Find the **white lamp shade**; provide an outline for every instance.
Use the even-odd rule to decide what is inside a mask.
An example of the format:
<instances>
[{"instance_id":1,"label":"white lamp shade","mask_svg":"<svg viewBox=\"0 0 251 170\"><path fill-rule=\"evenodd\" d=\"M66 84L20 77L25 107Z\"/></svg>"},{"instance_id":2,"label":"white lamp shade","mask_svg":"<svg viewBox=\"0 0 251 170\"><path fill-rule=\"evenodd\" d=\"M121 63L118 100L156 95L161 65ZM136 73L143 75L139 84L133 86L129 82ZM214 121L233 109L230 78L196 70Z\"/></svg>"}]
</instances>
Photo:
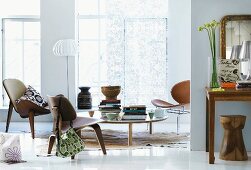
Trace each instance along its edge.
<instances>
[{"instance_id":1,"label":"white lamp shade","mask_svg":"<svg viewBox=\"0 0 251 170\"><path fill-rule=\"evenodd\" d=\"M239 59L239 56L241 49L242 46L240 45L234 45L232 48L230 59Z\"/></svg>"},{"instance_id":2,"label":"white lamp shade","mask_svg":"<svg viewBox=\"0 0 251 170\"><path fill-rule=\"evenodd\" d=\"M250 59L251 55L250 57L251 53L251 41L243 41L239 57L240 60L246 60Z\"/></svg>"},{"instance_id":3,"label":"white lamp shade","mask_svg":"<svg viewBox=\"0 0 251 170\"><path fill-rule=\"evenodd\" d=\"M53 51L54 55L59 56L75 56L77 52L77 45L75 41L76 40L70 39L62 39L64 40L60 40L56 42L53 48Z\"/></svg>"}]
</instances>

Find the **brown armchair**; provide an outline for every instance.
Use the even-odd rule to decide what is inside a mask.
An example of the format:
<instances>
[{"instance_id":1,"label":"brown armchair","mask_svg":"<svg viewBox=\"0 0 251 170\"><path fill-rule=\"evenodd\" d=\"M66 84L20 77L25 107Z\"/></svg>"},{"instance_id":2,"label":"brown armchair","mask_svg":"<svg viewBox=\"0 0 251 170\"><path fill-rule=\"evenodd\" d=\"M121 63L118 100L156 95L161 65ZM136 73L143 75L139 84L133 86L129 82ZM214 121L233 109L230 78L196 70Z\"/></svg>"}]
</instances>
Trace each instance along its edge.
<instances>
[{"instance_id":1,"label":"brown armchair","mask_svg":"<svg viewBox=\"0 0 251 170\"><path fill-rule=\"evenodd\" d=\"M179 134L179 119L181 114L184 114L189 113L190 103L190 80L186 80L177 83L172 87L171 92L171 94L172 98L179 104L175 104L162 100L158 99L154 99L151 101L153 105L159 108L167 109L169 113L176 113L177 115L177 134Z\"/></svg>"},{"instance_id":2,"label":"brown armchair","mask_svg":"<svg viewBox=\"0 0 251 170\"><path fill-rule=\"evenodd\" d=\"M75 110L71 104L69 100L62 95L58 95L56 96L48 96L48 99L49 107L53 116L54 121L53 122L53 128L54 134L50 136L49 140L48 153L49 154L50 154L57 135L56 126L58 115L59 113L59 132L64 132L70 128L70 121L72 124L72 126L79 136L81 137L81 129L86 128L84 127L89 127L93 128L96 134L98 141L103 152L103 154L106 154L106 151L100 126L97 124L103 121L102 119L99 119L87 117L78 117ZM71 158L74 159L74 156Z\"/></svg>"},{"instance_id":3,"label":"brown armchair","mask_svg":"<svg viewBox=\"0 0 251 170\"><path fill-rule=\"evenodd\" d=\"M6 124L6 132L8 132L10 122L12 114L13 108L14 106L15 111L23 118L29 118L29 120L31 131L32 136L33 140L35 136L34 127L34 116L36 116L48 114L50 113L50 111L48 107L42 107L28 100L22 100L18 103L15 101L18 99L22 96L23 96L26 90L26 85L25 87L24 83L19 80L15 79L4 79L3 82L4 89L5 89L10 100L9 106L7 119Z\"/></svg>"}]
</instances>

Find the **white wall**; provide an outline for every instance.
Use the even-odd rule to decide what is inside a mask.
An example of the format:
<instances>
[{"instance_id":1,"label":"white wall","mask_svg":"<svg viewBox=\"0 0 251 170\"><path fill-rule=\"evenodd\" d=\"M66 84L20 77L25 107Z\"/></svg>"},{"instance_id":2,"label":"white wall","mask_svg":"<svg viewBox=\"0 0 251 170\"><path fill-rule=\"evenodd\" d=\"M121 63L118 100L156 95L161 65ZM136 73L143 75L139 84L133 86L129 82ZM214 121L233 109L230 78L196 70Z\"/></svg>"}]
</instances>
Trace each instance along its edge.
<instances>
[{"instance_id":1,"label":"white wall","mask_svg":"<svg viewBox=\"0 0 251 170\"><path fill-rule=\"evenodd\" d=\"M205 96L205 86L207 86L208 69L208 56L212 56L211 55L208 42L208 38L206 32L198 32L197 29L199 26L214 19L218 21L225 15L246 14L251 14L251 0L244 0L240 1L236 0L191 0L191 36L192 47L191 56L191 64L192 62L191 69L191 109L192 113L191 124L191 150L205 150L205 144L206 134L205 136L206 129ZM222 134L222 129L219 122L219 115L224 114L240 114L247 115L247 121L245 127L243 131L244 138L247 150L251 151L251 137L248 132L251 128L250 118L251 106L250 102L230 102L226 103L222 102L217 102L216 109L216 120L215 122L216 126L215 130L216 134L215 144L216 150L218 150L221 142ZM217 52L219 57L219 32L217 32Z\"/></svg>"},{"instance_id":2,"label":"white wall","mask_svg":"<svg viewBox=\"0 0 251 170\"><path fill-rule=\"evenodd\" d=\"M41 91L44 96L48 94L51 95L63 94L67 97L67 57L62 57L54 55L52 50L54 45L58 40L63 39L75 39L75 0L64 0L62 3L62 0L41 0L40 8L41 30L41 64L42 62L41 71L42 74L41 83L42 88ZM68 64L69 71L70 99L73 105L75 105L75 69L74 63L75 61L75 57L69 57L69 66Z\"/></svg>"},{"instance_id":3,"label":"white wall","mask_svg":"<svg viewBox=\"0 0 251 170\"><path fill-rule=\"evenodd\" d=\"M168 9L168 83L169 89L176 83L186 79L190 80L191 76L191 0L169 0ZM171 97L169 93L169 98L171 101Z\"/></svg>"},{"instance_id":4,"label":"white wall","mask_svg":"<svg viewBox=\"0 0 251 170\"><path fill-rule=\"evenodd\" d=\"M168 0L168 11L168 90L176 83L183 80L191 80L191 0ZM189 123L191 115L190 114L186 115L181 115L181 122ZM176 122L176 115L170 114L168 121L171 122ZM170 92L168 95L168 100L171 102L175 102L172 98Z\"/></svg>"}]
</instances>

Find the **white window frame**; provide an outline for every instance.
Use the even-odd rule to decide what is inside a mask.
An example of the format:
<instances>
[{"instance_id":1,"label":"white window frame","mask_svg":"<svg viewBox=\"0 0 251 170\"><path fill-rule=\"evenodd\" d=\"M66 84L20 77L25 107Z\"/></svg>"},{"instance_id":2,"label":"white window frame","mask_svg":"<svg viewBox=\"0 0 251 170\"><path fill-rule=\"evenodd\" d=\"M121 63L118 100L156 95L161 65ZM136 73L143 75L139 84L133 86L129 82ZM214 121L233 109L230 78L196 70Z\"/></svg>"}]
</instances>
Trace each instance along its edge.
<instances>
[{"instance_id":1,"label":"white window frame","mask_svg":"<svg viewBox=\"0 0 251 170\"><path fill-rule=\"evenodd\" d=\"M5 44L5 21L12 21L29 22L40 22L40 20L39 16L29 16L23 15L25 16L12 16L2 17L1 20L1 33L2 31L1 38L1 46L0 53L2 54L0 59L1 63L0 68L1 72L0 77L2 81L4 81L3 80L5 76L5 67L6 67L4 63L5 53L5 48L4 50ZM5 91L3 87L2 82L1 85L0 86L2 87L0 93L1 91L1 96L0 101L2 106L6 106L7 102L6 100L10 100L9 99L5 97ZM41 81L40 83L40 88L41 88ZM39 91L42 89L40 89L36 89ZM40 73L40 78L41 76L41 71ZM23 40L24 42L24 39ZM41 58L41 55L40 56Z\"/></svg>"}]
</instances>

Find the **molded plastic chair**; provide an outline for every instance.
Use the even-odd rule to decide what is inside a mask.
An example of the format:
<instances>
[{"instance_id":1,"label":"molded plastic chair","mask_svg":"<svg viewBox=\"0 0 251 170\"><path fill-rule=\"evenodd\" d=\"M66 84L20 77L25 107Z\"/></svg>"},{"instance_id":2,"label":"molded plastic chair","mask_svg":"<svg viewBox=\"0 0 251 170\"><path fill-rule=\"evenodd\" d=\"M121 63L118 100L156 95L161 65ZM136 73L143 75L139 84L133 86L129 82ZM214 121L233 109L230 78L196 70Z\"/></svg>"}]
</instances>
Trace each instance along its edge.
<instances>
[{"instance_id":1,"label":"molded plastic chair","mask_svg":"<svg viewBox=\"0 0 251 170\"><path fill-rule=\"evenodd\" d=\"M190 80L186 80L177 83L172 87L171 92L171 94L172 98L179 104L175 104L162 100L158 99L154 99L151 101L153 105L159 108L167 109L169 113L174 113L178 114L177 117L177 134L179 134L179 119L181 114L185 114L190 112L184 108L189 109L190 101Z\"/></svg>"},{"instance_id":2,"label":"molded plastic chair","mask_svg":"<svg viewBox=\"0 0 251 170\"><path fill-rule=\"evenodd\" d=\"M16 100L23 96L27 88L26 87L22 81L15 79L6 79L4 80L3 81L3 85L5 89L10 100L9 106L7 119L6 124L6 132L8 132L10 122L12 114L13 108L14 106L15 111L23 118L29 118L29 120L31 131L32 137L34 140L35 135L34 128L34 116L36 116L48 114L50 113L50 111L48 107L42 107L28 100L22 100L17 104Z\"/></svg>"},{"instance_id":3,"label":"molded plastic chair","mask_svg":"<svg viewBox=\"0 0 251 170\"><path fill-rule=\"evenodd\" d=\"M58 95L56 96L48 96L48 99L49 107L54 118L53 127L54 134L50 136L49 141L48 154L50 154L54 143L56 138L56 126L58 115L59 113L59 132L64 132L70 128L70 121L72 124L72 126L79 136L81 137L81 129L86 128L84 127L89 127L93 128L96 134L98 141L103 152L103 154L106 154L106 151L103 139L102 133L100 127L97 123L103 122L103 120L101 119L92 118L88 117L78 117L75 110L71 104L69 100L62 95ZM72 156L72 159L74 159L74 156Z\"/></svg>"}]
</instances>

